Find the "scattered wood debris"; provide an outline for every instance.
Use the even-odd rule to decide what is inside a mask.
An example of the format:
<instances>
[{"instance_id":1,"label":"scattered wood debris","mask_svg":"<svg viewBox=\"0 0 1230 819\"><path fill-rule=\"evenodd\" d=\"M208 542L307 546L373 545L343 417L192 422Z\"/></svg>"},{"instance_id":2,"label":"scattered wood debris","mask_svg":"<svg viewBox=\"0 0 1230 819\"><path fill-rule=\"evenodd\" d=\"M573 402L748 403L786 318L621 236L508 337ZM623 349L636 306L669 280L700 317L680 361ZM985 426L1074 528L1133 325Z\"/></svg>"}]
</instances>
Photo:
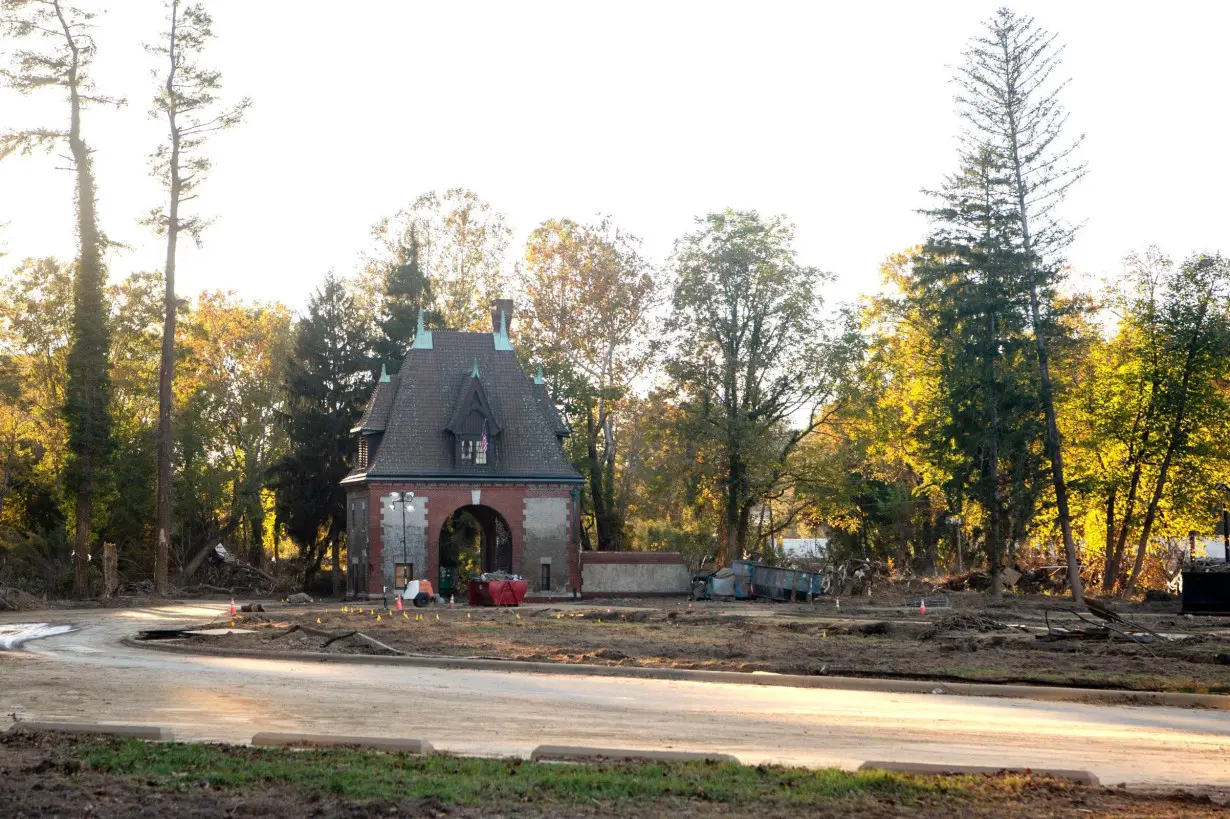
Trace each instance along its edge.
<instances>
[{"instance_id":1,"label":"scattered wood debris","mask_svg":"<svg viewBox=\"0 0 1230 819\"><path fill-rule=\"evenodd\" d=\"M284 630L271 635L269 639L278 639L293 633L298 632L311 636L324 639L323 648L342 640L353 638L361 640L375 647L396 655L404 655L405 652L388 645L357 630L335 633L313 628L299 624L295 624Z\"/></svg>"},{"instance_id":2,"label":"scattered wood debris","mask_svg":"<svg viewBox=\"0 0 1230 819\"><path fill-rule=\"evenodd\" d=\"M933 639L941 634L953 632L973 632L984 633L1008 630L1008 626L989 617L975 612L952 612L935 621L930 627L919 635L920 640Z\"/></svg>"}]
</instances>

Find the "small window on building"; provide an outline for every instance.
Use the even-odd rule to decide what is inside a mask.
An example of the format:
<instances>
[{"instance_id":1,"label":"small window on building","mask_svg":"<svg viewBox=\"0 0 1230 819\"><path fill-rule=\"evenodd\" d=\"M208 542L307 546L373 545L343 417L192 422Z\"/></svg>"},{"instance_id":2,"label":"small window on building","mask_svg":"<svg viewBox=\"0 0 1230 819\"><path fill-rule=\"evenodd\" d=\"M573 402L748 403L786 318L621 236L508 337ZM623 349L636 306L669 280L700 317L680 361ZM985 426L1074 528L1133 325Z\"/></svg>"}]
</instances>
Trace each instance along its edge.
<instances>
[{"instance_id":1,"label":"small window on building","mask_svg":"<svg viewBox=\"0 0 1230 819\"><path fill-rule=\"evenodd\" d=\"M542 563L540 569L541 574L540 579L540 591L551 591L551 565L548 563Z\"/></svg>"},{"instance_id":2,"label":"small window on building","mask_svg":"<svg viewBox=\"0 0 1230 819\"><path fill-rule=\"evenodd\" d=\"M488 450L489 442L485 442L481 439L477 439L469 437L460 438L460 461L463 463L470 463L478 465L484 465L488 463Z\"/></svg>"},{"instance_id":3,"label":"small window on building","mask_svg":"<svg viewBox=\"0 0 1230 819\"><path fill-rule=\"evenodd\" d=\"M395 581L398 589L402 589L409 581L414 580L414 563L397 563L395 566Z\"/></svg>"},{"instance_id":4,"label":"small window on building","mask_svg":"<svg viewBox=\"0 0 1230 819\"><path fill-rule=\"evenodd\" d=\"M358 450L357 463L357 467L361 469L367 468L368 464L368 440L366 436L360 438Z\"/></svg>"}]
</instances>

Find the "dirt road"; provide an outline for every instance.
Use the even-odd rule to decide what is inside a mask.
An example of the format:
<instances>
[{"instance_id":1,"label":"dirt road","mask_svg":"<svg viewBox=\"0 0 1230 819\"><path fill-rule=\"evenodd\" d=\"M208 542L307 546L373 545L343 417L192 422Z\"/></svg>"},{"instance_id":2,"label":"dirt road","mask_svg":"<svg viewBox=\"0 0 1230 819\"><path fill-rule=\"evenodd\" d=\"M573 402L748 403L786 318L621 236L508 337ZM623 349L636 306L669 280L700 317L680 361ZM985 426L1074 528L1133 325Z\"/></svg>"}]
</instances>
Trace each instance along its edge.
<instances>
[{"instance_id":1,"label":"dirt road","mask_svg":"<svg viewBox=\"0 0 1230 819\"><path fill-rule=\"evenodd\" d=\"M12 718L145 723L172 727L183 739L245 741L261 730L422 737L442 750L479 754L526 754L539 743L719 750L735 754L744 762L776 761L801 765L854 767L867 759L1090 769L1106 783L1230 786L1230 713L1162 708L1116 707L1006 699L759 687L685 682L175 656L122 646L120 639L140 629L208 620L222 609L217 605L8 614L0 623L72 624L74 631L24 643L18 651L0 652L0 726Z\"/></svg>"}]
</instances>

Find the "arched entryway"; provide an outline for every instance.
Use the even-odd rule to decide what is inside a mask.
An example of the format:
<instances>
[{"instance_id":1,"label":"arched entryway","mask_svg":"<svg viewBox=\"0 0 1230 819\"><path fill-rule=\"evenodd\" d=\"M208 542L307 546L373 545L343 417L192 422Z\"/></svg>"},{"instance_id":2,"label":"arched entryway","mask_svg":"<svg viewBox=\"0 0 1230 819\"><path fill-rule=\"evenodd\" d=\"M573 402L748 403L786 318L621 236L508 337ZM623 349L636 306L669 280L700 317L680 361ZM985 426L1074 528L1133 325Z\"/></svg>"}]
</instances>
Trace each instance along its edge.
<instances>
[{"instance_id":1,"label":"arched entryway","mask_svg":"<svg viewBox=\"0 0 1230 819\"><path fill-rule=\"evenodd\" d=\"M463 593L469 580L485 572L501 571L511 573L513 561L511 531L505 519L491 507L480 505L466 505L457 509L442 524L439 537L439 558L438 591L445 597Z\"/></svg>"}]
</instances>

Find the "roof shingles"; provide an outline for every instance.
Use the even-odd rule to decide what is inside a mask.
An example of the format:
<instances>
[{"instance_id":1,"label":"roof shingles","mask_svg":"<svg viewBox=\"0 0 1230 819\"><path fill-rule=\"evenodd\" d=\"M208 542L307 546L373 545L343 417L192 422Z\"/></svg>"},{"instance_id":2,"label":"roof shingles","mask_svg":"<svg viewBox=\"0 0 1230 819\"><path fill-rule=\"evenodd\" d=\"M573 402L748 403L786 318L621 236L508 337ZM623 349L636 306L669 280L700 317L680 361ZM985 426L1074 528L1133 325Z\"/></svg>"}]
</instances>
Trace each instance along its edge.
<instances>
[{"instance_id":1,"label":"roof shingles","mask_svg":"<svg viewBox=\"0 0 1230 819\"><path fill-rule=\"evenodd\" d=\"M493 334L435 330L432 349L410 349L397 376L378 386L361 425L364 431L385 431L374 463L367 469L367 478L440 477L530 478L579 483L581 476L566 460L559 437L568 433L544 388L534 385L522 370L514 350L495 350ZM453 435L446 428L476 364L492 413L503 427L489 442L489 461L487 465L456 464Z\"/></svg>"}]
</instances>

